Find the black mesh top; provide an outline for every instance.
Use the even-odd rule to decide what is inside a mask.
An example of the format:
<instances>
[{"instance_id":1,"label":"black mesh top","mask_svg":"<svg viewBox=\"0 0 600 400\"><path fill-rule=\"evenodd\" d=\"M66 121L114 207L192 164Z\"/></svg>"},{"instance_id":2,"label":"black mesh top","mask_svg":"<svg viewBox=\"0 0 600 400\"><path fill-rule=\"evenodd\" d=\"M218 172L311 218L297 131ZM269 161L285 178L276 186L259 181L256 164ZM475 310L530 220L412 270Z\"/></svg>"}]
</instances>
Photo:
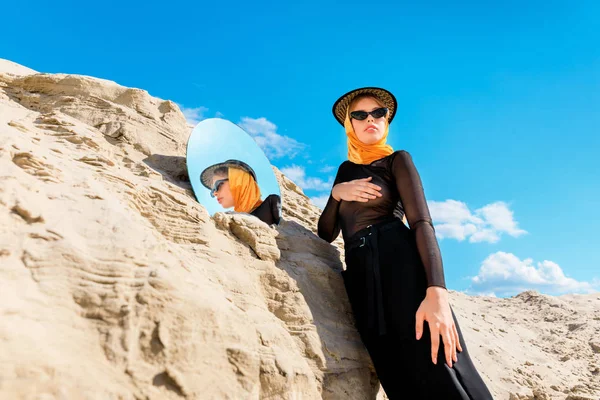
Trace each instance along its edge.
<instances>
[{"instance_id":1,"label":"black mesh top","mask_svg":"<svg viewBox=\"0 0 600 400\"><path fill-rule=\"evenodd\" d=\"M364 178L372 177L371 183L380 186L382 196L365 202L336 200L330 195L327 203L318 221L318 236L330 243L337 238L341 230L344 240L347 241L356 232L371 225L388 220L394 216L400 218L405 214L410 228L415 232L417 247L424 266L429 286L438 286L445 287L445 283L442 259L420 177L408 152L401 150L365 166L345 160L339 167L334 184Z\"/></svg>"},{"instance_id":2,"label":"black mesh top","mask_svg":"<svg viewBox=\"0 0 600 400\"><path fill-rule=\"evenodd\" d=\"M250 213L269 225L275 224L279 224L280 220L281 208L281 201L279 196L275 194L271 194L255 209Z\"/></svg>"}]
</instances>

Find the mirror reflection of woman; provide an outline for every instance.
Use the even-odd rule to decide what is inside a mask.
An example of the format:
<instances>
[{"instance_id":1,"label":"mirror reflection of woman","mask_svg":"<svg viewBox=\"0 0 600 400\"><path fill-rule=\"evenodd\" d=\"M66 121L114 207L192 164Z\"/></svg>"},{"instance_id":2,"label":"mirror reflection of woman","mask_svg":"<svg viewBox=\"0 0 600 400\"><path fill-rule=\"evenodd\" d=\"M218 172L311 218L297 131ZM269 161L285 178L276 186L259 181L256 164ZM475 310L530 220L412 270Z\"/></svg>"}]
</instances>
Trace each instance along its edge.
<instances>
[{"instance_id":1,"label":"mirror reflection of woman","mask_svg":"<svg viewBox=\"0 0 600 400\"><path fill-rule=\"evenodd\" d=\"M397 109L396 98L385 89L371 87L353 90L340 97L333 106L334 117L345 128L348 144L348 160L340 164L331 194L318 222L318 236L331 243L342 232L344 243L346 267L342 274L359 333L371 357L382 387L390 399L436 399L491 400L492 396L470 358L456 319L449 304L440 252L419 175L408 152L394 150L386 141L390 125ZM403 214L407 218L409 227L401 221Z\"/></svg>"},{"instance_id":2,"label":"mirror reflection of woman","mask_svg":"<svg viewBox=\"0 0 600 400\"><path fill-rule=\"evenodd\" d=\"M211 197L216 198L217 202L225 209L232 208L237 212L250 214L255 216L269 225L275 224L279 224L281 216L281 201L279 196L275 194L271 194L264 200L261 199L261 193L254 170L247 164L239 160L228 160L208 167L201 173L200 179L203 185L210 191Z\"/></svg>"}]
</instances>

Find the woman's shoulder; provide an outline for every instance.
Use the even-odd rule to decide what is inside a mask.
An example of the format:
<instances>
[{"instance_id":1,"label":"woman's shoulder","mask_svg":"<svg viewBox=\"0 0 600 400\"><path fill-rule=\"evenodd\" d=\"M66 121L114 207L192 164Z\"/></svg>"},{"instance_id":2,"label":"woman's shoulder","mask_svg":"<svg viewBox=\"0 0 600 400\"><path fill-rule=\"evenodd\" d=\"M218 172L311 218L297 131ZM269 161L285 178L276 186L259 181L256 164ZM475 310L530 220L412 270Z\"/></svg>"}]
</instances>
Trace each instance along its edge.
<instances>
[{"instance_id":1,"label":"woman's shoulder","mask_svg":"<svg viewBox=\"0 0 600 400\"><path fill-rule=\"evenodd\" d=\"M338 167L336 175L339 177L343 175L348 171L352 169L352 167L357 165L348 160L346 160L342 162Z\"/></svg>"},{"instance_id":2,"label":"woman's shoulder","mask_svg":"<svg viewBox=\"0 0 600 400\"><path fill-rule=\"evenodd\" d=\"M340 170L346 167L351 166L356 164L352 162L349 160L345 160L339 165L338 170Z\"/></svg>"},{"instance_id":3,"label":"woman's shoulder","mask_svg":"<svg viewBox=\"0 0 600 400\"><path fill-rule=\"evenodd\" d=\"M398 150L396 150L389 156L393 156L394 158L399 156L402 157L410 157L410 153L406 150L402 149Z\"/></svg>"},{"instance_id":4,"label":"woman's shoulder","mask_svg":"<svg viewBox=\"0 0 600 400\"><path fill-rule=\"evenodd\" d=\"M402 149L401 150L397 150L392 153L389 157L392 165L395 161L401 161L403 162L412 161L412 157L410 153L406 150Z\"/></svg>"},{"instance_id":5,"label":"woman's shoulder","mask_svg":"<svg viewBox=\"0 0 600 400\"><path fill-rule=\"evenodd\" d=\"M270 206L273 218L273 223L278 224L280 224L279 223L281 219L281 210L282 206L281 202L281 198L279 195L275 194L270 194L265 200L263 204L270 204Z\"/></svg>"},{"instance_id":6,"label":"woman's shoulder","mask_svg":"<svg viewBox=\"0 0 600 400\"><path fill-rule=\"evenodd\" d=\"M391 167L396 159L399 158L403 158L410 157L410 155L406 150L400 149L402 150L396 150L394 151L390 154L378 160L374 161L371 165L377 166L381 166L386 165L389 167Z\"/></svg>"},{"instance_id":7,"label":"woman's shoulder","mask_svg":"<svg viewBox=\"0 0 600 400\"><path fill-rule=\"evenodd\" d=\"M276 194L270 194L265 198L264 202L280 202L281 200L280 196Z\"/></svg>"},{"instance_id":8,"label":"woman's shoulder","mask_svg":"<svg viewBox=\"0 0 600 400\"><path fill-rule=\"evenodd\" d=\"M404 170L412 165L413 165L412 156L407 150L401 149L402 150L397 150L393 152L393 153L386 157L386 168L392 173L398 172L400 170Z\"/></svg>"}]
</instances>

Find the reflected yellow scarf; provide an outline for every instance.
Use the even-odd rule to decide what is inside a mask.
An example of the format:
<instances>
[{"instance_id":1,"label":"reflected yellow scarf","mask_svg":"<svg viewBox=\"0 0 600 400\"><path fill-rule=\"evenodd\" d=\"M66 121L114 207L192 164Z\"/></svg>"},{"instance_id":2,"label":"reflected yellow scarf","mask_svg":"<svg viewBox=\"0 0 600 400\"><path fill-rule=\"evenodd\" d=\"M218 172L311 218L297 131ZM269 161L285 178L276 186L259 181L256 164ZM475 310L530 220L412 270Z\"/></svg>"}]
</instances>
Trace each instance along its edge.
<instances>
[{"instance_id":1,"label":"reflected yellow scarf","mask_svg":"<svg viewBox=\"0 0 600 400\"><path fill-rule=\"evenodd\" d=\"M348 112L347 111L344 125L348 141L348 160L357 164L369 164L374 161L380 159L393 153L393 149L390 145L386 144L387 137L389 132L389 124L386 118L386 126L384 135L378 142L368 145L361 142L358 138L352 126Z\"/></svg>"},{"instance_id":2,"label":"reflected yellow scarf","mask_svg":"<svg viewBox=\"0 0 600 400\"><path fill-rule=\"evenodd\" d=\"M244 212L249 213L261 204L262 204L260 188L250 173L244 170L230 167L228 174L230 189L231 190L234 202L234 210L237 212Z\"/></svg>"}]
</instances>

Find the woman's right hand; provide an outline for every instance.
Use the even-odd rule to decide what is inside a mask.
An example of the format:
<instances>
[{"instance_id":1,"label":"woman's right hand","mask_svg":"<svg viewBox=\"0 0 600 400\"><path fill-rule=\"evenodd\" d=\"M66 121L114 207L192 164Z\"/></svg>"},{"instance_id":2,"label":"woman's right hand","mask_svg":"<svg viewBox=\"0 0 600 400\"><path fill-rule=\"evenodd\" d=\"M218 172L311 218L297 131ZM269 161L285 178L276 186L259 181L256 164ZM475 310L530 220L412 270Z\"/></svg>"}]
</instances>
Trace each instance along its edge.
<instances>
[{"instance_id":1,"label":"woman's right hand","mask_svg":"<svg viewBox=\"0 0 600 400\"><path fill-rule=\"evenodd\" d=\"M373 178L371 177L358 179L347 182L340 183L334 186L332 190L332 197L337 200L367 202L378 197L382 197L382 194L380 193L381 187L369 182Z\"/></svg>"}]
</instances>

